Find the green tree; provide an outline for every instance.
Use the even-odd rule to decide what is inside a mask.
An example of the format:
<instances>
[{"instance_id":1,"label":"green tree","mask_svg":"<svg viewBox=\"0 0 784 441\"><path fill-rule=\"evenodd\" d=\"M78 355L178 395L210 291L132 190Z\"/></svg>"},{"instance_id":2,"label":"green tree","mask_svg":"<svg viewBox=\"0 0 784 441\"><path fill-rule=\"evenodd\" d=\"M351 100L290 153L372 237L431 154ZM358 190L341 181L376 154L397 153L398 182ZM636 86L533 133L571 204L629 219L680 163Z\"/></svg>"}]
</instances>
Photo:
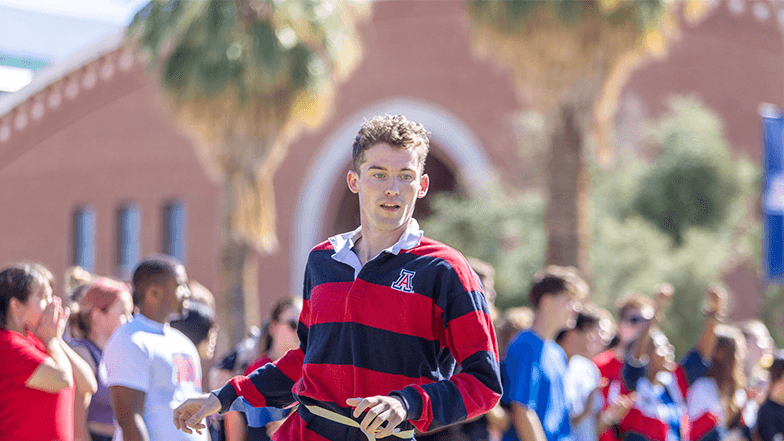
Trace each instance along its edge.
<instances>
[{"instance_id":1,"label":"green tree","mask_svg":"<svg viewBox=\"0 0 784 441\"><path fill-rule=\"evenodd\" d=\"M727 142L723 134L718 116L708 111L693 98L675 98L669 103L670 113L659 123L657 144L662 145L660 154L648 173L643 178L645 185L640 188L633 204L634 210L671 237L677 246L683 244L683 232L690 227L716 228L724 222L741 186L734 174L734 168Z\"/></svg>"},{"instance_id":2,"label":"green tree","mask_svg":"<svg viewBox=\"0 0 784 441\"><path fill-rule=\"evenodd\" d=\"M589 178L586 170L587 146L595 145L601 159L606 160L610 155L612 123L620 93L632 72L650 57L663 55L668 41L678 30L678 14L682 11L687 18L695 19L703 14L706 2L697 0L675 2L663 0L596 0L584 1L562 0L470 0L469 13L472 20L472 40L478 52L491 57L510 70L514 82L523 99L544 115L550 144L547 185L549 199L545 215L548 240L547 263L571 265L588 270L588 210Z\"/></svg>"},{"instance_id":3,"label":"green tree","mask_svg":"<svg viewBox=\"0 0 784 441\"><path fill-rule=\"evenodd\" d=\"M602 167L593 167L591 258L593 266L594 301L611 309L617 297L634 292L652 296L656 285L667 282L674 285L676 294L667 311L667 318L662 326L680 354L693 345L702 324L700 310L707 285L721 280L722 275L739 264L759 265L757 241L760 227L755 215L760 169L744 158L731 156L721 122L716 114L694 98L681 98L669 100L667 112L648 126L651 143L661 155L650 164L632 156L609 170ZM672 211L697 212L703 220L695 223L686 215L678 226L679 239L675 240L672 228L663 228L659 218L640 210L639 206L667 206ZM677 177L695 170L709 170L701 175L701 182L685 185L689 178ZM734 293L736 299L743 301L745 293ZM669 180L676 183L677 192L673 193ZM713 206L721 209L703 210Z\"/></svg>"},{"instance_id":4,"label":"green tree","mask_svg":"<svg viewBox=\"0 0 784 441\"><path fill-rule=\"evenodd\" d=\"M495 288L498 294L496 302L500 309L527 303L527 297L533 275L544 264L545 236L542 220L544 202L542 197L535 194L516 194L496 188L471 198L464 198L458 195L438 194L431 201L431 215L421 221L421 226L428 235L461 251L464 255L481 259L495 267Z\"/></svg>"},{"instance_id":5,"label":"green tree","mask_svg":"<svg viewBox=\"0 0 784 441\"><path fill-rule=\"evenodd\" d=\"M635 155L618 160L612 169L589 164L592 179L590 233L592 301L611 310L619 297L629 293L653 295L656 285L667 282L674 285L676 294L667 311L667 317L662 326L679 353L683 353L695 343L702 321L700 310L707 286L721 279L724 273L739 264L758 265L760 226L754 215L756 208L759 168L742 158L732 158L727 152L727 142L717 115L692 98L676 98L669 102L668 111L659 119L648 124L653 146L673 161L660 159L649 163ZM533 274L545 263L546 240L543 221L545 200L533 192L520 196L508 191L495 190L466 200L458 196L440 196L433 200L431 216L422 220L423 227L431 237L451 245L467 255L482 258L496 267L497 304L502 308L526 304ZM682 188L684 200L697 201L705 194L712 195L719 189L728 186L737 190L727 194L722 215L708 223L684 223L680 230L681 242L676 245L668 231L663 231L655 221L641 215L634 207L647 198L665 198L666 194L649 191L651 177L666 175L681 154L696 168L715 167L724 171L724 175L708 174L709 180L692 189ZM784 335L782 316L784 295L780 291L768 297L770 310L765 313L772 332ZM690 139L693 150L680 148L682 139ZM743 302L743 293L735 293Z\"/></svg>"},{"instance_id":6,"label":"green tree","mask_svg":"<svg viewBox=\"0 0 784 441\"><path fill-rule=\"evenodd\" d=\"M221 187L221 238L220 265L224 305L218 311L221 322L228 326L231 342L243 338L247 324L260 322L253 251L272 252L276 249L274 197L272 179L288 145L301 129L318 125L330 108L335 82L347 76L361 55L355 27L360 11L355 3L346 1L284 0L153 0L136 15L129 29L129 37L148 58L150 66L158 78L174 119L194 141L198 157L207 172Z\"/></svg>"}]
</instances>

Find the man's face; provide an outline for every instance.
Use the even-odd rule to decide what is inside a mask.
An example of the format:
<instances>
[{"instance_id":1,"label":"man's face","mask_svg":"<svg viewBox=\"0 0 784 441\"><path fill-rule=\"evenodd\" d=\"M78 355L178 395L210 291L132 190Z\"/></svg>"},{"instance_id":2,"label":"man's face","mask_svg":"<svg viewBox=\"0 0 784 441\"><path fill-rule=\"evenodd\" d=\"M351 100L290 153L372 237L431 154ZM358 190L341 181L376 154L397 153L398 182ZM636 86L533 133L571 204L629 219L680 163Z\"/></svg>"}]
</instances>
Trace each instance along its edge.
<instances>
[{"instance_id":1,"label":"man's face","mask_svg":"<svg viewBox=\"0 0 784 441\"><path fill-rule=\"evenodd\" d=\"M600 353L603 347L599 324L597 323L580 332L583 338L583 342L585 346L585 353L580 354L587 358L591 359Z\"/></svg>"},{"instance_id":2,"label":"man's face","mask_svg":"<svg viewBox=\"0 0 784 441\"><path fill-rule=\"evenodd\" d=\"M183 301L190 296L190 291L188 287L188 277L184 267L181 265L175 266L174 276L168 281L165 300L172 311L178 314L181 314L183 306Z\"/></svg>"},{"instance_id":3,"label":"man's face","mask_svg":"<svg viewBox=\"0 0 784 441\"><path fill-rule=\"evenodd\" d=\"M379 143L364 152L365 161L361 164L359 172L349 171L347 179L350 190L359 195L360 217L363 229L383 233L405 228L412 216L416 200L426 195L429 183L429 176L421 174L421 162L415 149L396 148L386 143Z\"/></svg>"},{"instance_id":4,"label":"man's face","mask_svg":"<svg viewBox=\"0 0 784 441\"><path fill-rule=\"evenodd\" d=\"M619 322L618 327L618 336L622 345L624 346L629 343L637 337L645 324L647 323L648 319L641 308L630 308Z\"/></svg>"},{"instance_id":5,"label":"man's face","mask_svg":"<svg viewBox=\"0 0 784 441\"><path fill-rule=\"evenodd\" d=\"M554 323L558 323L562 327L571 328L574 326L577 314L582 308L581 303L573 293L567 290L565 290L556 294L550 295L548 314L551 316Z\"/></svg>"}]
</instances>

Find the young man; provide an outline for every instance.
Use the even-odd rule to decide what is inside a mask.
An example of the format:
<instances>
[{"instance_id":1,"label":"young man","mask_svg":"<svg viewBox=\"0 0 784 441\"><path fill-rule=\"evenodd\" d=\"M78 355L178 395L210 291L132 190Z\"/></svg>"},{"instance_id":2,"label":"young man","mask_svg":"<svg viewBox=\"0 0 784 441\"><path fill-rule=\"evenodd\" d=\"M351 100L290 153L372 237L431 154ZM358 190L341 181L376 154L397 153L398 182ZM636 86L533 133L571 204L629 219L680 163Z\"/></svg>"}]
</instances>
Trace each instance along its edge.
<instances>
[{"instance_id":1,"label":"young man","mask_svg":"<svg viewBox=\"0 0 784 441\"><path fill-rule=\"evenodd\" d=\"M561 330L574 326L576 312L581 309L580 302L587 294L587 285L572 268L550 266L536 274L529 298L536 314L531 329L522 333L510 344L502 370L507 388L504 392L504 402L510 405L512 426L504 436L503 440L550 441L566 440L571 438L570 424L563 380L567 363L566 355L561 347L553 341Z\"/></svg>"},{"instance_id":2,"label":"young man","mask_svg":"<svg viewBox=\"0 0 784 441\"><path fill-rule=\"evenodd\" d=\"M182 301L188 294L187 284L188 280L184 267L176 260L167 256L156 256L142 261L135 270L133 275L134 297L140 312L113 333L104 350L103 358L107 371L107 380L112 406L119 428L117 435L121 435L124 441L149 440L207 440L206 435L182 433L172 426L169 416L175 406L188 398L201 394L201 368L197 349L185 335L169 326L168 321L181 315Z\"/></svg>"},{"instance_id":3,"label":"young man","mask_svg":"<svg viewBox=\"0 0 784 441\"><path fill-rule=\"evenodd\" d=\"M426 195L430 178L422 172L429 145L428 132L419 124L407 120L403 115L372 118L362 126L353 144L353 169L348 172L347 185L359 198L361 226L356 231L334 236L311 251L305 271L303 311L299 321L300 348L244 377L235 377L223 388L199 399L186 400L174 413L174 424L187 432L204 427L201 420L209 414L226 410L239 395L255 406L288 406L296 400L300 405L275 434L274 440L336 440L413 439L415 427L423 432L474 417L491 409L497 403L501 390L496 343L486 301L479 282L461 253L425 237L412 216L416 200Z\"/></svg>"},{"instance_id":4,"label":"young man","mask_svg":"<svg viewBox=\"0 0 784 441\"><path fill-rule=\"evenodd\" d=\"M613 347L597 355L593 360L606 384L602 391L603 402L605 407L618 403L620 399L631 392L624 387L621 377L621 372L626 352L631 344L639 335L649 320L654 316L654 302L647 296L636 294L631 294L620 299L616 304L619 321ZM619 437L615 430L607 430L600 434L600 441L619 441Z\"/></svg>"},{"instance_id":5,"label":"young man","mask_svg":"<svg viewBox=\"0 0 784 441\"><path fill-rule=\"evenodd\" d=\"M602 382L599 370L591 360L610 340L613 325L609 311L586 304L577 316L574 328L562 330L555 341L565 350L568 361L564 381L564 385L574 441L596 441L599 433L603 431L607 421L619 421L629 410L633 402L628 396L603 410L604 401L601 396Z\"/></svg>"}]
</instances>

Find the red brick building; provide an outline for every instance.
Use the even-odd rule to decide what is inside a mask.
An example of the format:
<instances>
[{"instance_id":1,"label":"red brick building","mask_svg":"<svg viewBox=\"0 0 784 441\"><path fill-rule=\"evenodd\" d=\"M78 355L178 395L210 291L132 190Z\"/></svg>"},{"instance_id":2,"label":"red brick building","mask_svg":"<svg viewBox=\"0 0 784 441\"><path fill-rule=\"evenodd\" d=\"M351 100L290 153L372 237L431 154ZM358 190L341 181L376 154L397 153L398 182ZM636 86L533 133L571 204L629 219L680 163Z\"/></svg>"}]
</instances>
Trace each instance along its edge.
<instances>
[{"instance_id":1,"label":"red brick building","mask_svg":"<svg viewBox=\"0 0 784 441\"><path fill-rule=\"evenodd\" d=\"M138 257L163 250L182 256L191 276L218 294L218 214L219 188L204 174L188 138L172 125L154 84L119 35L65 62L44 70L28 87L0 101L0 243L0 262L35 260L49 266L60 280L66 267L81 261L98 274L124 276ZM339 88L334 112L318 131L304 134L294 143L275 176L279 252L274 256L258 256L260 314L265 314L272 299L299 292L305 257L311 246L334 233L354 227L356 202L348 194L344 179L350 163L350 144L362 120L379 113L402 113L422 123L432 132L434 148L428 166L435 190L470 192L496 175L509 185L526 186L535 166L519 156L514 117L524 106L516 97L508 74L490 61L476 58L470 48L467 17L462 1L374 2L372 18L362 25L365 58L349 80ZM634 74L623 95L617 119L619 143L634 149L639 122L663 111L665 99L672 94L694 93L723 117L729 138L739 152L760 159L759 103L784 104L783 14L765 0L722 0L710 17L694 28L685 28L681 39L672 45L668 59L650 63ZM730 281L737 291L760 293L758 279L742 271ZM757 311L753 304L735 313L744 318Z\"/></svg>"}]
</instances>

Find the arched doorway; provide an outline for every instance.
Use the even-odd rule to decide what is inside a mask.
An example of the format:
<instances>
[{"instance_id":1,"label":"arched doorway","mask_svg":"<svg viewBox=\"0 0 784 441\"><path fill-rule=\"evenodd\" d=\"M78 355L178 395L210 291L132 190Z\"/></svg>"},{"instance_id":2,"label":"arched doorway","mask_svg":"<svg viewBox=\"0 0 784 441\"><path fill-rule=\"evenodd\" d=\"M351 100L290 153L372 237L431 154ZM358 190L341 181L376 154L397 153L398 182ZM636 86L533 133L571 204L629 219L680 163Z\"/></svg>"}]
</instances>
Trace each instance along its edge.
<instances>
[{"instance_id":1,"label":"arched doorway","mask_svg":"<svg viewBox=\"0 0 784 441\"><path fill-rule=\"evenodd\" d=\"M290 289L293 296L302 294L302 277L310 249L330 235L328 230L336 228L335 206L341 202L350 155L350 147L358 129L367 118L381 114L402 114L422 124L431 132L432 162L435 167L438 161L443 164L456 188L461 188L457 183L461 176L472 176L472 186L463 188L467 193L490 184L495 178L496 174L479 141L468 126L446 109L434 103L415 98L406 97L393 99L371 104L343 121L333 130L317 153L310 161L303 186L299 193L292 227Z\"/></svg>"}]
</instances>

